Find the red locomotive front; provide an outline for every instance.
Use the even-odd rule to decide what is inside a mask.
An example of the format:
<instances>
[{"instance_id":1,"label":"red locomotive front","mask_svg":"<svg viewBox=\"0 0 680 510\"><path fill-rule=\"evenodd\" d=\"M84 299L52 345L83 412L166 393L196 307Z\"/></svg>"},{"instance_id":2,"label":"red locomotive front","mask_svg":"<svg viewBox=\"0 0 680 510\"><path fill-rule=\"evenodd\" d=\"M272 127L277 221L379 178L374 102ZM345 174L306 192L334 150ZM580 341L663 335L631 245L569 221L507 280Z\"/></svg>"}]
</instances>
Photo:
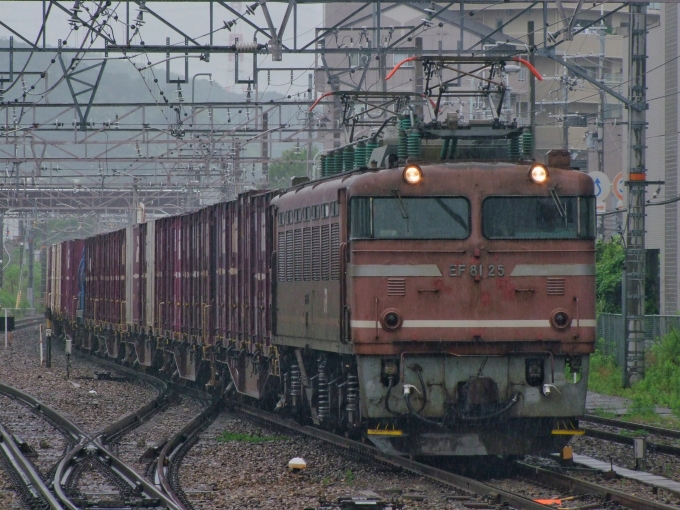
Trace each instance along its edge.
<instances>
[{"instance_id":1,"label":"red locomotive front","mask_svg":"<svg viewBox=\"0 0 680 510\"><path fill-rule=\"evenodd\" d=\"M460 435L440 434L433 440L419 438L417 446L392 438L388 441L398 449L421 454L511 454L526 450L522 440L515 444L494 433L499 426L533 431L519 435L539 449L555 449L555 418L568 420L584 413L589 354L593 352L595 339L595 208L592 179L577 171L550 169L537 165L533 180L528 167L503 164L455 164L424 167L359 175L347 181L350 227L348 282L352 337L362 389L362 415L377 422L406 416L436 422L449 421L459 432L479 434L479 441L467 440L461 448ZM376 442L385 442L378 432Z\"/></svg>"}]
</instances>

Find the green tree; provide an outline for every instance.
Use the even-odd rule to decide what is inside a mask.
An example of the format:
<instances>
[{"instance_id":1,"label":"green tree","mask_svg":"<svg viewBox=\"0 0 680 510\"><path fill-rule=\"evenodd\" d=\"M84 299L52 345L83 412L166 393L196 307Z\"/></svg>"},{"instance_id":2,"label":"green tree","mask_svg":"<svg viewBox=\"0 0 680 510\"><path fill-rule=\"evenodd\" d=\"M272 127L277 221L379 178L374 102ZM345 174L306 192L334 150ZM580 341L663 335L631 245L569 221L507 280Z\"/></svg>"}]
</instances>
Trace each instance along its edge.
<instances>
[{"instance_id":1,"label":"green tree","mask_svg":"<svg viewBox=\"0 0 680 510\"><path fill-rule=\"evenodd\" d=\"M291 149L283 151L281 157L272 160L269 166L269 180L271 188L280 188L290 186L292 177L302 177L307 175L307 161L313 159L319 150L313 147L309 155L306 149L299 150Z\"/></svg>"},{"instance_id":2,"label":"green tree","mask_svg":"<svg viewBox=\"0 0 680 510\"><path fill-rule=\"evenodd\" d=\"M608 242L598 241L596 247L596 288L597 308L598 312L613 313L621 313L622 272L624 267L625 257L625 253L620 238L616 238Z\"/></svg>"}]
</instances>

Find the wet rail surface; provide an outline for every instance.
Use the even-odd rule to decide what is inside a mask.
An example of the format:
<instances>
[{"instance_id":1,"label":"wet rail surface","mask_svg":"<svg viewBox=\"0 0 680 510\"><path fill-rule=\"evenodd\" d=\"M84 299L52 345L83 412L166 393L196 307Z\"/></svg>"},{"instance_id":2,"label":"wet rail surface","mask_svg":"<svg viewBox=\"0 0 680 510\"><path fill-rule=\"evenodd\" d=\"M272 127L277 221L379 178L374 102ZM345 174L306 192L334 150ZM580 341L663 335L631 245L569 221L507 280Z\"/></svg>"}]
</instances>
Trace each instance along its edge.
<instances>
[{"instance_id":1,"label":"wet rail surface","mask_svg":"<svg viewBox=\"0 0 680 510\"><path fill-rule=\"evenodd\" d=\"M167 492L157 494L146 487L147 482L112 452L124 437L135 429L137 424L153 419L154 414L160 414L167 408L171 390L159 391L158 400L148 404L144 412L131 413L115 424L93 434L80 431L73 431L80 440L59 463L65 467L55 473L57 480L63 482L65 499L70 501L67 493L79 484L72 482L83 474L83 469L75 469L74 464L83 465L82 457L91 457L90 470L102 472L100 484L124 495L121 504L131 506L135 497L145 497L149 505L157 503L156 508L190 508L179 484L177 475L173 474L173 464L178 465L191 447L202 427L209 423L207 415L202 415L173 436L160 448L159 457L155 464L159 468L154 475L154 480L167 479L163 484ZM433 466L398 457L388 457L371 447L321 430L301 426L296 423L229 400L228 405L245 416L296 434L305 434L328 443L354 457L407 471L451 487L472 492L497 504L504 504L517 509L537 509L545 506L507 490ZM520 464L518 469L524 478L574 493L593 494L604 500L618 501L623 506L634 509L667 510L675 507L643 499L558 473ZM141 374L113 364L116 371L137 377ZM118 482L105 473L107 467L112 467ZM214 405L206 409L207 413L215 413ZM122 480L127 480L128 488L120 486ZM79 462L73 463L73 458L81 458ZM43 411L48 408L37 403ZM154 444L155 449L159 450L159 444ZM139 505L139 499L133 503Z\"/></svg>"},{"instance_id":2,"label":"wet rail surface","mask_svg":"<svg viewBox=\"0 0 680 510\"><path fill-rule=\"evenodd\" d=\"M315 428L301 426L296 423L248 406L232 403L234 409L249 417L285 431L302 434L322 440L347 453L368 462L376 462L423 476L435 482L476 494L497 505L502 505L523 510L532 510L545 509L546 506L506 489L495 483L491 484L455 473L447 469L401 457L387 456L374 447ZM578 480L556 473L543 472L518 463L507 469L524 478L536 483L566 490L572 493L597 496L605 507L605 501L612 500L620 502L623 506L638 510L670 510L676 507L651 503L649 501L593 484L582 483Z\"/></svg>"},{"instance_id":3,"label":"wet rail surface","mask_svg":"<svg viewBox=\"0 0 680 510\"><path fill-rule=\"evenodd\" d=\"M0 420L10 428L3 437L3 449L7 452L5 464L25 507L34 508L65 508L73 510L94 505L123 508L177 508L170 499L110 451L105 443L106 438L130 430L153 414L167 398L170 391L165 383L157 379L117 366L116 373L135 380L143 380L157 389L156 396L139 409L125 415L104 429L92 432L77 424L72 418L18 389L0 384L0 392L3 405ZM25 438L18 435L12 430L22 430ZM38 447L42 455L36 458L35 451ZM49 483L53 491L45 489ZM72 383L75 389L79 383Z\"/></svg>"}]
</instances>

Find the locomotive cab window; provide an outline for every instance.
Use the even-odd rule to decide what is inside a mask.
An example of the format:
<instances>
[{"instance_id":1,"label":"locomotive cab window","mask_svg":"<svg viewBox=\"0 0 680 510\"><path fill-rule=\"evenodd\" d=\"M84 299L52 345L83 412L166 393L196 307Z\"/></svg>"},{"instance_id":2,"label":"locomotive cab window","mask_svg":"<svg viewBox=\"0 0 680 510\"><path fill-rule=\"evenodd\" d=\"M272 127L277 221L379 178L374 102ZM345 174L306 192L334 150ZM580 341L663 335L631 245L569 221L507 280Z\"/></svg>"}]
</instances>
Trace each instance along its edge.
<instances>
[{"instance_id":1,"label":"locomotive cab window","mask_svg":"<svg viewBox=\"0 0 680 510\"><path fill-rule=\"evenodd\" d=\"M351 226L351 238L356 239L466 239L470 233L470 203L465 197L404 197L396 195L392 197L357 197L352 199L350 204Z\"/></svg>"},{"instance_id":2,"label":"locomotive cab window","mask_svg":"<svg viewBox=\"0 0 680 510\"><path fill-rule=\"evenodd\" d=\"M561 196L555 194L547 197L507 196L488 197L484 200L482 208L482 224L484 236L488 239L593 239L595 235L595 197Z\"/></svg>"}]
</instances>

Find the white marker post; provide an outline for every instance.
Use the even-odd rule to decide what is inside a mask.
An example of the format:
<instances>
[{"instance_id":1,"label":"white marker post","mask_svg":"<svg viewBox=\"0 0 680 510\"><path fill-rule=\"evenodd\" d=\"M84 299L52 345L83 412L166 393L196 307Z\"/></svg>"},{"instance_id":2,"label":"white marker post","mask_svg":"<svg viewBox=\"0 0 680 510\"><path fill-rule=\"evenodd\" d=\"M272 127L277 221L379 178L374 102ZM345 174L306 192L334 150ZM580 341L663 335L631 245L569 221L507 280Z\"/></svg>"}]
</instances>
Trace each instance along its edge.
<instances>
[{"instance_id":1,"label":"white marker post","mask_svg":"<svg viewBox=\"0 0 680 510\"><path fill-rule=\"evenodd\" d=\"M8 312L7 308L4 309L4 313L5 323L4 321L5 327L5 348L9 347L8 346Z\"/></svg>"},{"instance_id":2,"label":"white marker post","mask_svg":"<svg viewBox=\"0 0 680 510\"><path fill-rule=\"evenodd\" d=\"M40 355L40 367L44 366L43 365L44 360L43 347L43 325L40 325L39 330L39 335Z\"/></svg>"}]
</instances>

